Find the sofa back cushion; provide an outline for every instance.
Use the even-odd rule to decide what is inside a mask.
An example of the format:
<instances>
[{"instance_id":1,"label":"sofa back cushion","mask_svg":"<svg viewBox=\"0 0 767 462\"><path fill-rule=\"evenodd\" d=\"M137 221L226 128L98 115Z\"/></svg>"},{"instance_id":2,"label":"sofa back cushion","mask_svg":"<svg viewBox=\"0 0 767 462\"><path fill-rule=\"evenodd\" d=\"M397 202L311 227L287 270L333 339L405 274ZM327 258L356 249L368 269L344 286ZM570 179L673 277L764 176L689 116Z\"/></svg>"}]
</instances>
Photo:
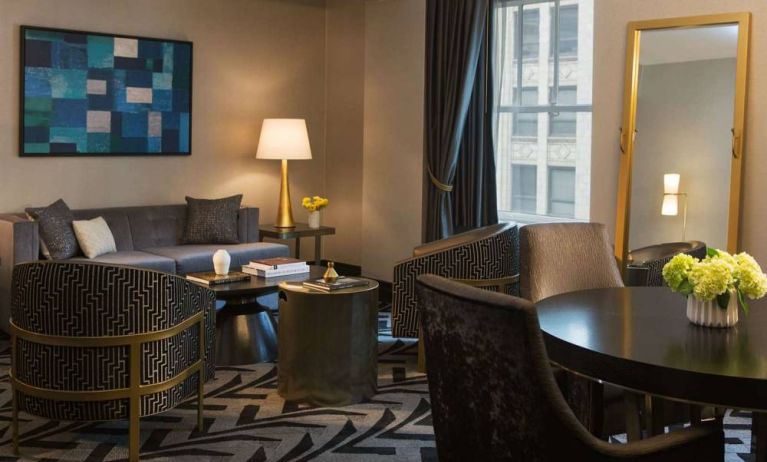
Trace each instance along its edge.
<instances>
[{"instance_id":1,"label":"sofa back cushion","mask_svg":"<svg viewBox=\"0 0 767 462\"><path fill-rule=\"evenodd\" d=\"M129 251L134 250L133 240L128 217L126 212L127 208L106 208L102 209L95 209L73 210L75 220L91 220L98 217L103 217L107 223L114 238L117 251Z\"/></svg>"},{"instance_id":2,"label":"sofa back cushion","mask_svg":"<svg viewBox=\"0 0 767 462\"><path fill-rule=\"evenodd\" d=\"M175 246L180 244L185 227L187 210L186 205L168 205L164 206L157 206L135 207L130 210L129 215L133 237L134 247L138 250L155 247Z\"/></svg>"}]
</instances>

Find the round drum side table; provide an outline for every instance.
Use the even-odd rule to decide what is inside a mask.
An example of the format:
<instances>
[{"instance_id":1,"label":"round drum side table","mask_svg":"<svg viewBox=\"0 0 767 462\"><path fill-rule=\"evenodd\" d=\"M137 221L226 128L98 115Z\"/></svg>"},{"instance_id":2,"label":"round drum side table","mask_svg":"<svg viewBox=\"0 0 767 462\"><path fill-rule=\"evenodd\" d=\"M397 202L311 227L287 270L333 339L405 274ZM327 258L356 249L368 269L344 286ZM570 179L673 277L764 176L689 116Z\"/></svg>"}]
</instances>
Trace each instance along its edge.
<instances>
[{"instance_id":1,"label":"round drum side table","mask_svg":"<svg viewBox=\"0 0 767 462\"><path fill-rule=\"evenodd\" d=\"M298 284L280 283L278 345L278 392L287 401L301 401L320 406L341 406L359 402L371 397L376 393L377 386L378 282L368 279L368 285L326 293L305 288Z\"/></svg>"}]
</instances>

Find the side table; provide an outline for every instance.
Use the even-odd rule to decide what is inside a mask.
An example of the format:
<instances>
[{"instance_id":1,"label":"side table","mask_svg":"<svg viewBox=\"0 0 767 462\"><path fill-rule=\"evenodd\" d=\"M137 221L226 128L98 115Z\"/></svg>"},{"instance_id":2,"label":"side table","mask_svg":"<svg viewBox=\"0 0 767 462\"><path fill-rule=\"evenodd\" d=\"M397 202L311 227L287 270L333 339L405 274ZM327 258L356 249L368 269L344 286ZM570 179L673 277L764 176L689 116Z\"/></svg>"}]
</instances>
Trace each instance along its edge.
<instances>
[{"instance_id":1,"label":"side table","mask_svg":"<svg viewBox=\"0 0 767 462\"><path fill-rule=\"evenodd\" d=\"M331 235L335 234L335 228L326 226L321 226L318 228L311 228L305 223L296 223L295 228L283 228L275 227L273 224L259 225L259 238L261 242L265 237L282 240L291 239L295 239L295 258L300 258L300 239L304 237L315 237L315 254L314 265L321 265L321 237L324 235Z\"/></svg>"},{"instance_id":2,"label":"side table","mask_svg":"<svg viewBox=\"0 0 767 462\"><path fill-rule=\"evenodd\" d=\"M287 401L301 401L320 406L341 406L359 402L373 396L377 391L378 323L378 282L368 279L368 286L351 288L328 293L307 289L295 283L280 283L280 326L278 332L278 393Z\"/></svg>"}]
</instances>

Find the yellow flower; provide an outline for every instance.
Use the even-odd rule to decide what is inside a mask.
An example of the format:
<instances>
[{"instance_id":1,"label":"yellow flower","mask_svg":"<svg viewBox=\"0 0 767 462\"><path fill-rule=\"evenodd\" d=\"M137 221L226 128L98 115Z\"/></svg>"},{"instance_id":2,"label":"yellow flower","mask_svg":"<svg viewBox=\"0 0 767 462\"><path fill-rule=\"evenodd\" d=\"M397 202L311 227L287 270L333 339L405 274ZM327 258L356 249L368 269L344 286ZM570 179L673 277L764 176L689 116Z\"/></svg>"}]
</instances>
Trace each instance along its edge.
<instances>
[{"instance_id":1,"label":"yellow flower","mask_svg":"<svg viewBox=\"0 0 767 462\"><path fill-rule=\"evenodd\" d=\"M710 301L714 300L717 296L734 289L735 280L733 277L731 264L725 259L717 258L708 258L697 264L694 265L689 275L689 279L693 287L693 293L697 299Z\"/></svg>"},{"instance_id":2,"label":"yellow flower","mask_svg":"<svg viewBox=\"0 0 767 462\"><path fill-rule=\"evenodd\" d=\"M687 254L681 253L675 256L663 267L662 274L665 281L672 291L681 293L687 296L692 291L692 287L689 281L689 275L694 266L698 263L697 259Z\"/></svg>"}]
</instances>

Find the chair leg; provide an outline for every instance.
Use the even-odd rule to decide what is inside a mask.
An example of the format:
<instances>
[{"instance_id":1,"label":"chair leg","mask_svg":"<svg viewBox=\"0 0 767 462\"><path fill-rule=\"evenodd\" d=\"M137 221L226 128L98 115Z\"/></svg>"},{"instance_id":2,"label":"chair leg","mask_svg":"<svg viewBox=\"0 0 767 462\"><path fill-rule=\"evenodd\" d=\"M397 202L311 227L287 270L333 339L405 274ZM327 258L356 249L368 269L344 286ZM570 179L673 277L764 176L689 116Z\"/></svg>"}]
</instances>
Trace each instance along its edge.
<instances>
[{"instance_id":1,"label":"chair leg","mask_svg":"<svg viewBox=\"0 0 767 462\"><path fill-rule=\"evenodd\" d=\"M203 415L204 385L204 369L202 365L198 373L198 391L197 424L197 430L201 432L203 429Z\"/></svg>"},{"instance_id":2,"label":"chair leg","mask_svg":"<svg viewBox=\"0 0 767 462\"><path fill-rule=\"evenodd\" d=\"M423 334L419 328L418 347L418 358L417 371L422 373L426 373L425 347L424 343Z\"/></svg>"},{"instance_id":3,"label":"chair leg","mask_svg":"<svg viewBox=\"0 0 767 462\"><path fill-rule=\"evenodd\" d=\"M625 414L627 438L628 442L633 442L641 440L641 430L642 426L640 414L640 396L632 392L624 392L624 402L626 407Z\"/></svg>"},{"instance_id":4,"label":"chair leg","mask_svg":"<svg viewBox=\"0 0 767 462\"><path fill-rule=\"evenodd\" d=\"M12 388L12 423L11 421L12 429L12 437L13 455L19 455L19 436L18 409L18 404L16 391Z\"/></svg>"},{"instance_id":5,"label":"chair leg","mask_svg":"<svg viewBox=\"0 0 767 462\"><path fill-rule=\"evenodd\" d=\"M129 425L129 462L138 462L139 460L140 418L140 397L132 397L130 400Z\"/></svg>"}]
</instances>

